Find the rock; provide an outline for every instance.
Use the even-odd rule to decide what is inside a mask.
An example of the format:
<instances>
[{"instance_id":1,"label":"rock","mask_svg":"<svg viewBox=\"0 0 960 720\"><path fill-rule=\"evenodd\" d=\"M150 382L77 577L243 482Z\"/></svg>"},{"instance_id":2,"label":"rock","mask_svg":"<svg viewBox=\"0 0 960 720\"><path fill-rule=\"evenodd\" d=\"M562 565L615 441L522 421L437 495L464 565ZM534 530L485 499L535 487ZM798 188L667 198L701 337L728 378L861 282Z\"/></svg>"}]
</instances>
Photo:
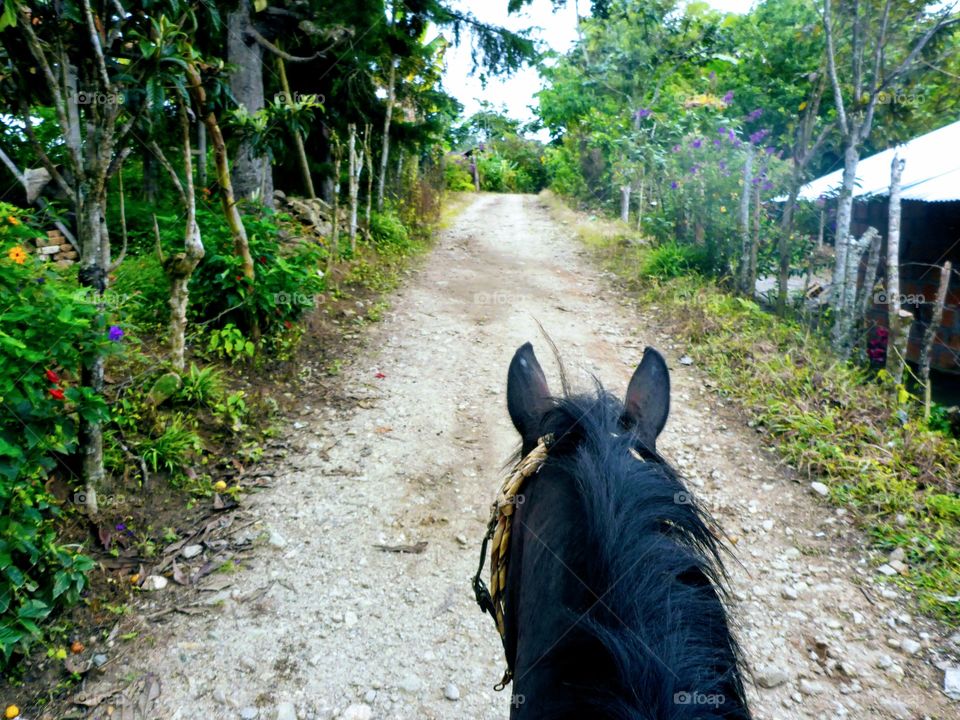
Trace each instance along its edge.
<instances>
[{"instance_id":1,"label":"rock","mask_svg":"<svg viewBox=\"0 0 960 720\"><path fill-rule=\"evenodd\" d=\"M469 543L467 538L461 534L457 534L455 540L462 546L467 546Z\"/></svg>"},{"instance_id":2,"label":"rock","mask_svg":"<svg viewBox=\"0 0 960 720\"><path fill-rule=\"evenodd\" d=\"M168 581L165 577L157 575L151 575L145 579L141 587L143 590L150 591L155 591L164 589L168 585Z\"/></svg>"},{"instance_id":3,"label":"rock","mask_svg":"<svg viewBox=\"0 0 960 720\"><path fill-rule=\"evenodd\" d=\"M794 600L798 599L798 592L793 586L785 585L781 587L780 594L785 599Z\"/></svg>"},{"instance_id":4,"label":"rock","mask_svg":"<svg viewBox=\"0 0 960 720\"><path fill-rule=\"evenodd\" d=\"M897 570L888 564L882 564L877 568L877 572L888 577L896 576L898 574Z\"/></svg>"},{"instance_id":5,"label":"rock","mask_svg":"<svg viewBox=\"0 0 960 720\"><path fill-rule=\"evenodd\" d=\"M256 670L258 666L255 660L247 656L245 656L240 658L239 663L242 669L252 672Z\"/></svg>"},{"instance_id":6,"label":"rock","mask_svg":"<svg viewBox=\"0 0 960 720\"><path fill-rule=\"evenodd\" d=\"M945 668L943 692L953 700L960 700L960 666L953 666Z\"/></svg>"},{"instance_id":7,"label":"rock","mask_svg":"<svg viewBox=\"0 0 960 720\"><path fill-rule=\"evenodd\" d=\"M364 702L368 704L372 704L375 700L377 695L377 691L371 688L364 695Z\"/></svg>"},{"instance_id":8,"label":"rock","mask_svg":"<svg viewBox=\"0 0 960 720\"><path fill-rule=\"evenodd\" d=\"M277 705L276 720L297 720L297 715L294 703L284 702Z\"/></svg>"},{"instance_id":9,"label":"rock","mask_svg":"<svg viewBox=\"0 0 960 720\"><path fill-rule=\"evenodd\" d=\"M422 685L421 680L416 676L411 674L403 677L398 684L398 687L406 692L413 694L419 691Z\"/></svg>"},{"instance_id":10,"label":"rock","mask_svg":"<svg viewBox=\"0 0 960 720\"><path fill-rule=\"evenodd\" d=\"M108 656L104 654L95 654L92 658L93 665L98 668L103 666L108 660Z\"/></svg>"},{"instance_id":11,"label":"rock","mask_svg":"<svg viewBox=\"0 0 960 720\"><path fill-rule=\"evenodd\" d=\"M344 624L348 627L352 627L356 625L358 621L358 617L356 613L352 611L347 611L344 615Z\"/></svg>"},{"instance_id":12,"label":"rock","mask_svg":"<svg viewBox=\"0 0 960 720\"><path fill-rule=\"evenodd\" d=\"M239 717L240 715L241 720L255 720L258 715L258 710L254 707L245 707L240 710Z\"/></svg>"},{"instance_id":13,"label":"rock","mask_svg":"<svg viewBox=\"0 0 960 720\"><path fill-rule=\"evenodd\" d=\"M898 547L889 554L888 559L889 563L898 562L905 562L905 551L902 547Z\"/></svg>"},{"instance_id":14,"label":"rock","mask_svg":"<svg viewBox=\"0 0 960 720\"><path fill-rule=\"evenodd\" d=\"M910 638L904 638L900 640L900 649L904 652L910 655L914 655L922 649L922 644L919 642Z\"/></svg>"},{"instance_id":15,"label":"rock","mask_svg":"<svg viewBox=\"0 0 960 720\"><path fill-rule=\"evenodd\" d=\"M888 563L891 568L897 573L903 575L908 574L909 568L907 564L901 561L892 560Z\"/></svg>"},{"instance_id":16,"label":"rock","mask_svg":"<svg viewBox=\"0 0 960 720\"><path fill-rule=\"evenodd\" d=\"M817 494L824 497L828 496L829 492L828 486L823 483L819 482L812 482L810 485L811 490Z\"/></svg>"},{"instance_id":17,"label":"rock","mask_svg":"<svg viewBox=\"0 0 960 720\"><path fill-rule=\"evenodd\" d=\"M757 683L763 688L770 689L778 687L787 682L790 678L787 672L778 668L769 668L757 674Z\"/></svg>"},{"instance_id":18,"label":"rock","mask_svg":"<svg viewBox=\"0 0 960 720\"><path fill-rule=\"evenodd\" d=\"M892 716L898 720L911 720L914 716L906 705L902 701L891 699L882 699L881 704Z\"/></svg>"},{"instance_id":19,"label":"rock","mask_svg":"<svg viewBox=\"0 0 960 720\"><path fill-rule=\"evenodd\" d=\"M340 720L371 720L373 712L371 707L364 703L357 703L347 707L340 716Z\"/></svg>"},{"instance_id":20,"label":"rock","mask_svg":"<svg viewBox=\"0 0 960 720\"><path fill-rule=\"evenodd\" d=\"M681 365L689 366L693 364L693 359L687 355L683 355L679 361Z\"/></svg>"},{"instance_id":21,"label":"rock","mask_svg":"<svg viewBox=\"0 0 960 720\"><path fill-rule=\"evenodd\" d=\"M807 695L813 695L822 694L826 689L822 683L805 679L801 679L799 683L799 689L802 694Z\"/></svg>"},{"instance_id":22,"label":"rock","mask_svg":"<svg viewBox=\"0 0 960 720\"><path fill-rule=\"evenodd\" d=\"M276 530L271 530L268 539L268 543L273 547L278 548L282 548L286 546L287 542L285 538Z\"/></svg>"},{"instance_id":23,"label":"rock","mask_svg":"<svg viewBox=\"0 0 960 720\"><path fill-rule=\"evenodd\" d=\"M181 555L186 559L190 559L197 556L201 554L203 550L202 546L198 544L186 545L182 550Z\"/></svg>"},{"instance_id":24,"label":"rock","mask_svg":"<svg viewBox=\"0 0 960 720\"><path fill-rule=\"evenodd\" d=\"M448 683L444 690L444 695L447 700L454 702L460 700L460 690L456 685L452 683Z\"/></svg>"},{"instance_id":25,"label":"rock","mask_svg":"<svg viewBox=\"0 0 960 720\"><path fill-rule=\"evenodd\" d=\"M182 381L179 375L174 372L168 372L158 378L148 392L146 402L155 408L162 404L176 393L182 386Z\"/></svg>"}]
</instances>

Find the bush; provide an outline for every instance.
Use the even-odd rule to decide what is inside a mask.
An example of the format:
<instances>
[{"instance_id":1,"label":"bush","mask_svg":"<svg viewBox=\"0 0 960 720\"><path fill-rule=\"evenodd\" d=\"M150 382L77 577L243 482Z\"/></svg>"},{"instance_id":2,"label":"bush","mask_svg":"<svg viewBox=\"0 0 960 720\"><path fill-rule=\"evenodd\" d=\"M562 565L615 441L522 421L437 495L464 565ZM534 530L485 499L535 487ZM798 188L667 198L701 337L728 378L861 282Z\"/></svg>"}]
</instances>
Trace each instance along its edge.
<instances>
[{"instance_id":1,"label":"bush","mask_svg":"<svg viewBox=\"0 0 960 720\"><path fill-rule=\"evenodd\" d=\"M245 216L244 221L256 270L256 281L252 284L243 273L241 259L235 254L233 240L219 212L206 208L198 212L206 253L191 282L191 313L195 322L209 322L218 329L231 323L248 336L255 318L263 335L268 335L299 319L314 303L314 297L324 289L325 283L320 269L322 250L318 245L309 243L282 245L279 239L280 226L290 221L282 215Z\"/></svg>"},{"instance_id":2,"label":"bush","mask_svg":"<svg viewBox=\"0 0 960 720\"><path fill-rule=\"evenodd\" d=\"M445 157L444 168L444 181L445 187L448 191L457 192L467 192L475 190L474 181L466 162L462 156L452 154Z\"/></svg>"},{"instance_id":3,"label":"bush","mask_svg":"<svg viewBox=\"0 0 960 720\"><path fill-rule=\"evenodd\" d=\"M643 276L660 279L670 279L693 273L706 274L709 269L710 263L708 255L704 248L672 242L667 242L649 251L643 259L640 272Z\"/></svg>"},{"instance_id":4,"label":"bush","mask_svg":"<svg viewBox=\"0 0 960 720\"><path fill-rule=\"evenodd\" d=\"M45 482L63 458L77 452L79 417L106 420L106 405L78 382L83 353L107 352L112 346L96 319L97 308L75 285L76 281L53 272L25 249L40 232L30 227L30 214L0 202L0 400L0 613L0 665L5 665L16 651L25 652L30 642L41 637L39 623L58 609L76 602L85 585L85 573L94 566L90 559L58 543L53 520L61 512L45 489Z\"/></svg>"}]
</instances>

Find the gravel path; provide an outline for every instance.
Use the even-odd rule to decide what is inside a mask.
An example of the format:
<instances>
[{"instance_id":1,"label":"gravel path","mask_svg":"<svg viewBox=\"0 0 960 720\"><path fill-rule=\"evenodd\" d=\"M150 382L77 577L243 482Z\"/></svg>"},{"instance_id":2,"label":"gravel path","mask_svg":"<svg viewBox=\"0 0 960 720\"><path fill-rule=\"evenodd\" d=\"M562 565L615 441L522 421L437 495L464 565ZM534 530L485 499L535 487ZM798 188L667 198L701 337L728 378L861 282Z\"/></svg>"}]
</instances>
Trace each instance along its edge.
<instances>
[{"instance_id":1,"label":"gravel path","mask_svg":"<svg viewBox=\"0 0 960 720\"><path fill-rule=\"evenodd\" d=\"M586 386L591 372L621 393L646 344L664 350L674 377L673 413L660 443L734 539L741 566L731 563L735 622L760 687L751 690L756 718L957 718L960 707L940 692L946 658L957 653L959 637L947 638L937 626L909 615L893 590L874 582L875 572L863 554L864 543L841 512L824 504L807 481L781 465L737 412L723 404L701 372L678 362L685 349L656 331L656 309L631 307L533 196L481 195L456 218L418 274L395 296L383 322L370 329L370 349L338 377L339 401L308 410L289 430L294 452L273 487L250 499L262 520L260 547L209 607L197 615L169 615L153 627L153 647L146 642L123 662L125 674L154 672L162 689L147 717L177 718L410 718L506 718L509 695L491 690L503 671L502 652L491 620L476 609L469 586L499 469L517 440L505 410L505 369L517 345L532 339L554 384L557 373L535 322L540 321L559 346L575 384ZM376 547L425 544L421 554L388 552Z\"/></svg>"}]
</instances>

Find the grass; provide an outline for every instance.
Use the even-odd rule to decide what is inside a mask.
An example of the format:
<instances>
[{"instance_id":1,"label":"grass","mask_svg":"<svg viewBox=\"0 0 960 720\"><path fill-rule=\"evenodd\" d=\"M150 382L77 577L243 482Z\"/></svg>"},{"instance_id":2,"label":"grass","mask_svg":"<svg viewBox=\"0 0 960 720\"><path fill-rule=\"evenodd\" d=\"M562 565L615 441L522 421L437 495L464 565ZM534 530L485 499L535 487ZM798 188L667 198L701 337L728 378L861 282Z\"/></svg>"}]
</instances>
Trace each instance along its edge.
<instances>
[{"instance_id":1,"label":"grass","mask_svg":"<svg viewBox=\"0 0 960 720\"><path fill-rule=\"evenodd\" d=\"M910 572L891 580L915 595L921 609L956 626L960 620L960 550L960 500L956 494L960 468L960 443L923 425L916 408L909 408L906 423L896 418L892 389L860 368L837 360L823 339L797 323L774 317L751 300L731 295L700 275L652 276L650 259L657 251L643 243L625 242L618 235L620 224L608 222L606 231L596 227L605 221L586 222L553 195L543 199L557 217L566 222L609 269L618 274L642 303L655 306L672 333L687 344L687 351L712 378L722 393L739 404L765 432L782 457L810 479L822 481L830 488L829 501L852 510L876 550L885 554L899 547L905 550Z\"/></svg>"}]
</instances>

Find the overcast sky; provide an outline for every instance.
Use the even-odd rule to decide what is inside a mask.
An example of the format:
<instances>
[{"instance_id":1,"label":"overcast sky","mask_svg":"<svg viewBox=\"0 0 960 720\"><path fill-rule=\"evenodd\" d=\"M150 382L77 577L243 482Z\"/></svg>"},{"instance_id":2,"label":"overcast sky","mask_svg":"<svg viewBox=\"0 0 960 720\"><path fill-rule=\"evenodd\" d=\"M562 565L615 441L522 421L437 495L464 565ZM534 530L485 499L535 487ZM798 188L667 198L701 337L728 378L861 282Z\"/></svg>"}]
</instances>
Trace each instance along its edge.
<instances>
[{"instance_id":1,"label":"overcast sky","mask_svg":"<svg viewBox=\"0 0 960 720\"><path fill-rule=\"evenodd\" d=\"M444 80L444 89L464 104L467 117L477 111L481 100L486 100L498 106L505 106L509 116L530 122L535 116L528 107L537 103L534 95L540 88L540 77L534 68L523 69L506 80L490 79L484 89L478 76L470 76L472 65L468 38L464 35L464 42L458 47L448 49L446 57L447 64ZM535 0L521 13L507 15L507 0L484 0L480 2L465 0L454 0L454 6L471 12L482 21L515 30L536 26L535 36L560 53L568 50L577 37L575 2L570 0L555 13L550 0ZM754 0L707 0L708 4L726 12L747 12ZM589 14L590 0L579 0L581 14Z\"/></svg>"}]
</instances>

